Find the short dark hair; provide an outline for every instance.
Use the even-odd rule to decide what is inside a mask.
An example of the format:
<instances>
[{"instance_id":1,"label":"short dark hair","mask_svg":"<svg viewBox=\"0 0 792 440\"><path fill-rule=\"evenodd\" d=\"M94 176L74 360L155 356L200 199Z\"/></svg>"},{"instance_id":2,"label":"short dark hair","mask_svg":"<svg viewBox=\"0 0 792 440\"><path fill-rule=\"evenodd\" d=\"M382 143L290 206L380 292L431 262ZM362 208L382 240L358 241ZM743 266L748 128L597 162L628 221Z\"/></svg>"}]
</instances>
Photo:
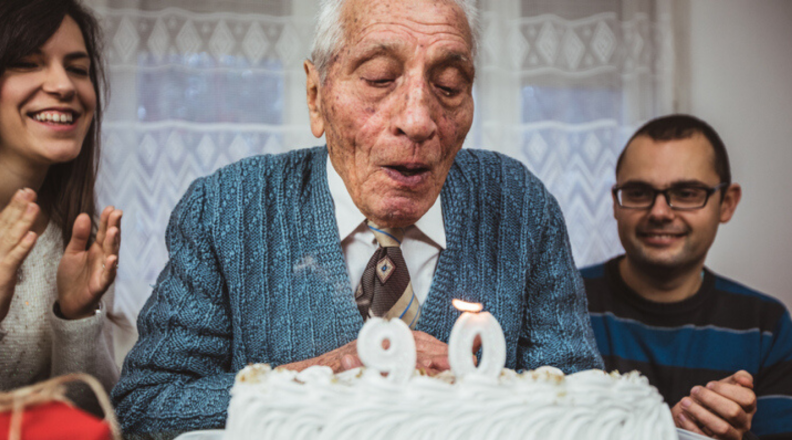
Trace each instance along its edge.
<instances>
[{"instance_id":1,"label":"short dark hair","mask_svg":"<svg viewBox=\"0 0 792 440\"><path fill-rule=\"evenodd\" d=\"M707 123L693 116L684 114L672 114L651 120L637 130L629 140L617 160L616 171L617 177L627 149L634 139L640 136L647 136L656 141L665 141L687 139L697 134L701 134L708 140L714 151L714 166L721 183L731 184L731 175L729 159L723 142L715 130Z\"/></svg>"},{"instance_id":2,"label":"short dark hair","mask_svg":"<svg viewBox=\"0 0 792 440\"><path fill-rule=\"evenodd\" d=\"M61 228L64 247L71 238L72 226L77 216L83 212L88 213L94 225L96 213L95 186L100 150L100 136L102 116L103 89L106 84L102 60L102 42L100 26L92 14L76 0L0 0L0 77L9 66L39 49L60 27L65 17L69 16L76 22L82 33L91 65L89 72L97 100L94 118L84 140L79 156L71 161L50 166L41 188L38 192L38 201L44 211L48 213L52 221Z\"/></svg>"}]
</instances>

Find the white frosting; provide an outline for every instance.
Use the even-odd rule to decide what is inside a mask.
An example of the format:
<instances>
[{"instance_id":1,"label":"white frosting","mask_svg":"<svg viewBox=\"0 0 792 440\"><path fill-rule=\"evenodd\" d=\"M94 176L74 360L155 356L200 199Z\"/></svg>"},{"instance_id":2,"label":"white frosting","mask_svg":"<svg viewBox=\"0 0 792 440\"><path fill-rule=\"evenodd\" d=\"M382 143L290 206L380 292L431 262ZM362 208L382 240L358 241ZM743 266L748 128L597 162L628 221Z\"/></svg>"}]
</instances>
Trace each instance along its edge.
<instances>
[{"instance_id":1,"label":"white frosting","mask_svg":"<svg viewBox=\"0 0 792 440\"><path fill-rule=\"evenodd\" d=\"M669 409L658 392L637 371L622 375L595 370L589 370L566 376L557 368L545 367L520 374L504 368L496 384L486 378L471 376L457 381L449 372L432 377L424 376L416 372L404 383L395 382L365 369L357 369L335 375L329 367L312 367L300 372L271 368L267 365L251 365L241 371L232 390L225 436L226 440L335 439L359 440L414 439L461 439L482 440L503 438L570 440L618 439L669 440L678 438Z\"/></svg>"}]
</instances>

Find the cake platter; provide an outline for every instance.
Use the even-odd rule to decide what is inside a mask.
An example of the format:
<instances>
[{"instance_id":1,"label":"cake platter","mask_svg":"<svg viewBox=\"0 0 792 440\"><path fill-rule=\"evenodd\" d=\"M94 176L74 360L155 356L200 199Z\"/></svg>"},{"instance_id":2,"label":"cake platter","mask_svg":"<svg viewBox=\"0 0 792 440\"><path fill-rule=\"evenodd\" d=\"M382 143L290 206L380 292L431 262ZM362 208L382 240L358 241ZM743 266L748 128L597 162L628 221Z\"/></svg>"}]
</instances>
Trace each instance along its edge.
<instances>
[{"instance_id":1,"label":"cake platter","mask_svg":"<svg viewBox=\"0 0 792 440\"><path fill-rule=\"evenodd\" d=\"M174 440L224 440L224 430L202 430L200 431L195 431L182 434L175 438ZM679 440L712 440L709 438L683 429L677 428L679 436ZM269 439L261 439L265 440Z\"/></svg>"},{"instance_id":2,"label":"cake platter","mask_svg":"<svg viewBox=\"0 0 792 440\"><path fill-rule=\"evenodd\" d=\"M677 428L680 440L711 440L711 438L683 429Z\"/></svg>"},{"instance_id":3,"label":"cake platter","mask_svg":"<svg viewBox=\"0 0 792 440\"><path fill-rule=\"evenodd\" d=\"M201 431L196 431L184 433L175 438L174 440L224 440L224 434L225 430L199 430Z\"/></svg>"}]
</instances>

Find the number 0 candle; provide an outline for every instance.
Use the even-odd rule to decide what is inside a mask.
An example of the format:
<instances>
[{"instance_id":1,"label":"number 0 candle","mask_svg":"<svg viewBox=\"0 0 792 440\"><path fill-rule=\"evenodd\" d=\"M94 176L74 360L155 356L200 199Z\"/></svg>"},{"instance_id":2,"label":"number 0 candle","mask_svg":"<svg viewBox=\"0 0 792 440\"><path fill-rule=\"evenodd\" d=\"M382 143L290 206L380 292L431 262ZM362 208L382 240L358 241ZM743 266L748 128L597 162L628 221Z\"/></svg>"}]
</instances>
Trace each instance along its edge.
<instances>
[{"instance_id":1,"label":"number 0 candle","mask_svg":"<svg viewBox=\"0 0 792 440\"><path fill-rule=\"evenodd\" d=\"M488 312L481 312L482 304L469 303L455 299L452 304L458 309L465 312L457 320L451 332L449 342L449 363L456 377L461 378L469 376L476 376L497 379L505 365L506 353L505 339L501 327L495 318ZM481 360L478 367L474 364L472 353L475 336L480 336L483 350Z\"/></svg>"}]
</instances>

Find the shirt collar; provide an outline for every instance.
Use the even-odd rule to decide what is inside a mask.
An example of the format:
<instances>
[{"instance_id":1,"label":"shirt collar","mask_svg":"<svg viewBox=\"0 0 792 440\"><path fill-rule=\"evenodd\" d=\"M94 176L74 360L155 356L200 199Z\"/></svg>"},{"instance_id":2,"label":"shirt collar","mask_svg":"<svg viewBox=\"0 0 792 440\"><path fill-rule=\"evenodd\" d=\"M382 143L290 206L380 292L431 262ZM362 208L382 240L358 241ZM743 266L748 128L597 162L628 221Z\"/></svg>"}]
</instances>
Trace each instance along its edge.
<instances>
[{"instance_id":1,"label":"shirt collar","mask_svg":"<svg viewBox=\"0 0 792 440\"><path fill-rule=\"evenodd\" d=\"M335 214L338 227L340 240L342 241L355 231L366 219L354 203L342 179L333 166L328 156L326 165L329 189L335 206ZM447 247L442 212L441 199L439 195L434 203L427 212L413 225L443 249Z\"/></svg>"}]
</instances>

